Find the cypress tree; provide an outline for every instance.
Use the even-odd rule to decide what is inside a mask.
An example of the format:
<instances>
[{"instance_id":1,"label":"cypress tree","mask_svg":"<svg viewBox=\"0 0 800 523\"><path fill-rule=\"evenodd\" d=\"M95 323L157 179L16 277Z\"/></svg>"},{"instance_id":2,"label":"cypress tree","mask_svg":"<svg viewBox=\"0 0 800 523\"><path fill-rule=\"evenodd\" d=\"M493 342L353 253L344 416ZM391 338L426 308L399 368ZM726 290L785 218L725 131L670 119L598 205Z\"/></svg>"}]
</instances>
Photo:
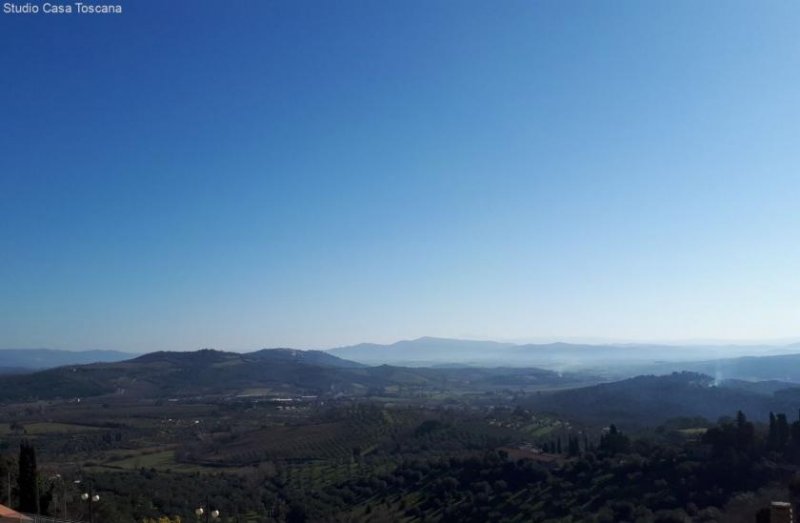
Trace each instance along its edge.
<instances>
[{"instance_id":1,"label":"cypress tree","mask_svg":"<svg viewBox=\"0 0 800 523\"><path fill-rule=\"evenodd\" d=\"M788 442L790 435L790 431L786 415L784 414L778 414L776 417L775 428L776 426L776 436L777 448L782 451L786 446Z\"/></svg>"},{"instance_id":2,"label":"cypress tree","mask_svg":"<svg viewBox=\"0 0 800 523\"><path fill-rule=\"evenodd\" d=\"M777 449L777 442L776 419L774 413L770 411L769 416L769 425L767 441L767 447L771 450Z\"/></svg>"},{"instance_id":3,"label":"cypress tree","mask_svg":"<svg viewBox=\"0 0 800 523\"><path fill-rule=\"evenodd\" d=\"M36 513L37 509L37 470L35 448L28 441L24 441L20 444L19 461L18 488L19 506L19 511L30 513Z\"/></svg>"},{"instance_id":4,"label":"cypress tree","mask_svg":"<svg viewBox=\"0 0 800 523\"><path fill-rule=\"evenodd\" d=\"M12 466L11 463L4 458L0 457L0 499L3 499L5 504L10 507L13 505L10 497L11 489L11 470Z\"/></svg>"},{"instance_id":5,"label":"cypress tree","mask_svg":"<svg viewBox=\"0 0 800 523\"><path fill-rule=\"evenodd\" d=\"M570 456L578 456L580 453L579 440L578 436L569 436L568 441L568 452Z\"/></svg>"}]
</instances>

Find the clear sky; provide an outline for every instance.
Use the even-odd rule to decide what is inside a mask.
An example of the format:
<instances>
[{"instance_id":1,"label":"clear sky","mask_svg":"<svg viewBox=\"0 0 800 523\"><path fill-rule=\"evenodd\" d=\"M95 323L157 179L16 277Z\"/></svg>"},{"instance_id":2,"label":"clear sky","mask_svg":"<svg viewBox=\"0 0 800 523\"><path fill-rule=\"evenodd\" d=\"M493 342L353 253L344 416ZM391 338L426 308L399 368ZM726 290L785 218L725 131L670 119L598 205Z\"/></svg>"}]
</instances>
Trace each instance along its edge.
<instances>
[{"instance_id":1,"label":"clear sky","mask_svg":"<svg viewBox=\"0 0 800 523\"><path fill-rule=\"evenodd\" d=\"M272 346L327 347L363 341L386 342L425 335L502 339L773 339L800 336L800 3L793 1L472 1L124 0L125 14L116 16L0 15L0 347L102 348L132 350L219 348L241 350Z\"/></svg>"}]
</instances>

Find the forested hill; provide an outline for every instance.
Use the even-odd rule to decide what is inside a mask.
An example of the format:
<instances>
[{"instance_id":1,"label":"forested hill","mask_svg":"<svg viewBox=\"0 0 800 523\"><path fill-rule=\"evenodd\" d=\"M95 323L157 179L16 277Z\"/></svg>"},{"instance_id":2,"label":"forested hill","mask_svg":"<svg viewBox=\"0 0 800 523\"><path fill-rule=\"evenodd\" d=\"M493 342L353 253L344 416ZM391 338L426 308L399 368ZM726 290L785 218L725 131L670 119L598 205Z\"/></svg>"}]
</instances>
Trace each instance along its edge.
<instances>
[{"instance_id":1,"label":"forested hill","mask_svg":"<svg viewBox=\"0 0 800 523\"><path fill-rule=\"evenodd\" d=\"M779 354L781 355L749 356L692 362L664 363L654 365L649 368L653 373L661 373L682 370L686 370L711 375L718 379L771 380L779 380L798 383L800 386L800 354Z\"/></svg>"},{"instance_id":2,"label":"forested hill","mask_svg":"<svg viewBox=\"0 0 800 523\"><path fill-rule=\"evenodd\" d=\"M300 363L323 366L347 368L354 368L365 367L366 365L338 357L330 354L324 351L314 350L298 350L286 348L277 348L275 349L264 349L247 354L247 357L257 361L276 361L282 359L288 362L294 361Z\"/></svg>"},{"instance_id":3,"label":"forested hill","mask_svg":"<svg viewBox=\"0 0 800 523\"><path fill-rule=\"evenodd\" d=\"M209 349L186 352L162 351L150 353L132 359L129 363L169 363L180 366L213 366L219 364L241 362L264 363L278 365L289 365L296 364L326 367L356 368L365 367L365 365L336 357L325 352L312 350L304 351L291 349L278 348L274 349L264 349L248 353L234 353Z\"/></svg>"},{"instance_id":4,"label":"forested hill","mask_svg":"<svg viewBox=\"0 0 800 523\"><path fill-rule=\"evenodd\" d=\"M267 350L244 354L205 349L192 352L155 352L122 362L67 366L24 375L6 376L0 377L0 399L63 398L117 394L132 397L160 397L236 393L288 392L318 393L324 391L347 389L352 383L351 376L341 375L349 370L357 372L359 365L325 354L298 354L299 351Z\"/></svg>"},{"instance_id":5,"label":"forested hill","mask_svg":"<svg viewBox=\"0 0 800 523\"><path fill-rule=\"evenodd\" d=\"M539 369L414 369L384 366L368 367L321 352L274 349L242 354L205 349L193 352L156 352L123 362L70 366L23 375L0 376L0 400L71 398L115 394L130 397L168 397L214 395L269 395L274 394L379 395L385 393L446 390L453 392L463 390L478 391L490 389L566 386L586 383L580 376L559 374Z\"/></svg>"},{"instance_id":6,"label":"forested hill","mask_svg":"<svg viewBox=\"0 0 800 523\"><path fill-rule=\"evenodd\" d=\"M589 422L606 423L612 421L623 426L637 426L654 425L674 417L700 416L712 420L730 413L733 405L755 419L763 421L771 410L795 412L797 408L798 389L791 388L768 393L735 384L718 384L711 376L689 372L680 372L662 376L641 376L625 380L533 396L530 401L532 407Z\"/></svg>"}]
</instances>

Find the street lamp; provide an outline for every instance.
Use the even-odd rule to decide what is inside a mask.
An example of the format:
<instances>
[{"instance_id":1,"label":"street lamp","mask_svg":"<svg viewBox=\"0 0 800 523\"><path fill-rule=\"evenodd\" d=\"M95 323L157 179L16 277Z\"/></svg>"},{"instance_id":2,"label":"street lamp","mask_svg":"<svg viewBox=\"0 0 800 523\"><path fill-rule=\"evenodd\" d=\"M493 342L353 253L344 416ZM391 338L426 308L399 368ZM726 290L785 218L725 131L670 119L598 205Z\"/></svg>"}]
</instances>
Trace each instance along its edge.
<instances>
[{"instance_id":1,"label":"street lamp","mask_svg":"<svg viewBox=\"0 0 800 523\"><path fill-rule=\"evenodd\" d=\"M89 504L90 519L90 523L94 523L94 507L93 509L95 503L99 502L100 498L98 494L91 492L92 493L85 492L80 495L82 500L88 502Z\"/></svg>"},{"instance_id":2,"label":"street lamp","mask_svg":"<svg viewBox=\"0 0 800 523\"><path fill-rule=\"evenodd\" d=\"M205 521L208 522L212 519L215 520L220 517L220 511L216 509L210 510L208 498L206 498L205 507L199 507L195 509L195 513L199 519L201 517L205 514Z\"/></svg>"}]
</instances>

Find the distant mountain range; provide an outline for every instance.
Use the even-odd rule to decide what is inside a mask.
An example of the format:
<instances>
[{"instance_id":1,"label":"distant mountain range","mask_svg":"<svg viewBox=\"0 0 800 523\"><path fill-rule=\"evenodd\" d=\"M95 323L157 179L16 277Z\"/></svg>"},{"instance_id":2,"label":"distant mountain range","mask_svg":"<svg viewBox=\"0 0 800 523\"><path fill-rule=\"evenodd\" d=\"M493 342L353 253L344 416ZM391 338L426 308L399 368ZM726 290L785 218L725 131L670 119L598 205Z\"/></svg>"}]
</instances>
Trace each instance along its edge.
<instances>
[{"instance_id":1,"label":"distant mountain range","mask_svg":"<svg viewBox=\"0 0 800 523\"><path fill-rule=\"evenodd\" d=\"M137 356L137 354L107 350L97 350L75 351L48 349L0 349L0 374L7 373L16 373L34 370L44 369L67 365L86 364L100 362L113 362L125 360Z\"/></svg>"},{"instance_id":2,"label":"distant mountain range","mask_svg":"<svg viewBox=\"0 0 800 523\"><path fill-rule=\"evenodd\" d=\"M737 357L800 353L800 344L780 346L758 345L694 345L690 346L643 344L616 344L602 345L559 343L522 345L489 341L462 340L428 337L418 339L401 341L389 345L365 344L329 349L329 353L339 357L371 365L382 364L413 366L428 366L446 364L455 364L481 366L533 366L559 370L617 370L621 367L644 366L659 362L685 362Z\"/></svg>"},{"instance_id":3,"label":"distant mountain range","mask_svg":"<svg viewBox=\"0 0 800 523\"><path fill-rule=\"evenodd\" d=\"M539 368L562 372L584 372L614 380L643 374L663 374L686 370L707 374L717 379L772 380L800 382L800 367L794 365L794 355L800 353L800 344L778 345L693 345L549 343L545 344L520 344L486 341L423 337L384 345L368 343L317 351L305 351L290 349L267 349L273 358L281 351L307 363L331 364L334 360L351 367L385 365L412 367L456 368L461 367L498 367ZM15 374L69 365L118 362L134 358L135 354L107 350L69 351L46 349L0 349L0 374ZM252 358L259 351L247 353Z\"/></svg>"},{"instance_id":4,"label":"distant mountain range","mask_svg":"<svg viewBox=\"0 0 800 523\"><path fill-rule=\"evenodd\" d=\"M192 352L155 352L122 361L73 364L28 373L0 375L0 401L63 399L95 397L147 398L246 397L316 396L427 397L465 393L474 394L500 390L534 392L519 399L538 412L551 412L588 423L616 422L621 425L651 425L673 417L701 416L712 420L740 409L760 420L771 410L795 413L800 401L800 354L731 358L701 361L651 363L640 367L653 369L649 374L613 381L585 373L563 372L535 367L502 367L502 357L480 359L486 366L456 364L425 367L369 366L334 355L349 352L366 361L376 351L390 357L406 347L415 360L432 357L456 361L459 355L481 356L481 349L512 354L532 350L542 362L560 361L564 352L573 355L586 354L592 346L549 345L532 347L428 338L387 346L363 345L331 351L268 349L243 354L206 349ZM122 357L124 353L103 352L67 353L47 351L62 362L71 357ZM628 351L629 347L603 347L600 351Z\"/></svg>"},{"instance_id":5,"label":"distant mountain range","mask_svg":"<svg viewBox=\"0 0 800 523\"><path fill-rule=\"evenodd\" d=\"M455 368L462 367L498 367L539 368L562 372L583 372L615 380L644 374L666 374L677 371L691 371L706 374L718 379L775 380L800 383L800 366L795 365L800 344L779 345L706 345L598 344L555 343L543 344L519 344L487 341L424 337L385 345L367 343L324 350L265 349L274 357L278 354L293 354L295 359L308 363L330 364L338 360L339 365L351 367L385 365L409 367ZM69 365L118 362L130 359L138 355L123 352L104 350L70 351L47 349L0 349L0 375L17 374ZM252 358L259 351L247 353Z\"/></svg>"},{"instance_id":6,"label":"distant mountain range","mask_svg":"<svg viewBox=\"0 0 800 523\"><path fill-rule=\"evenodd\" d=\"M456 363L467 364L478 362L485 362L495 355L507 354L510 349L517 347L513 344L488 341L463 340L429 337L423 337L413 340L404 340L388 345L384 345L367 343L331 349L327 351L338 357L373 365L380 364L399 364L413 366L427 366L433 364L452 364Z\"/></svg>"}]
</instances>

